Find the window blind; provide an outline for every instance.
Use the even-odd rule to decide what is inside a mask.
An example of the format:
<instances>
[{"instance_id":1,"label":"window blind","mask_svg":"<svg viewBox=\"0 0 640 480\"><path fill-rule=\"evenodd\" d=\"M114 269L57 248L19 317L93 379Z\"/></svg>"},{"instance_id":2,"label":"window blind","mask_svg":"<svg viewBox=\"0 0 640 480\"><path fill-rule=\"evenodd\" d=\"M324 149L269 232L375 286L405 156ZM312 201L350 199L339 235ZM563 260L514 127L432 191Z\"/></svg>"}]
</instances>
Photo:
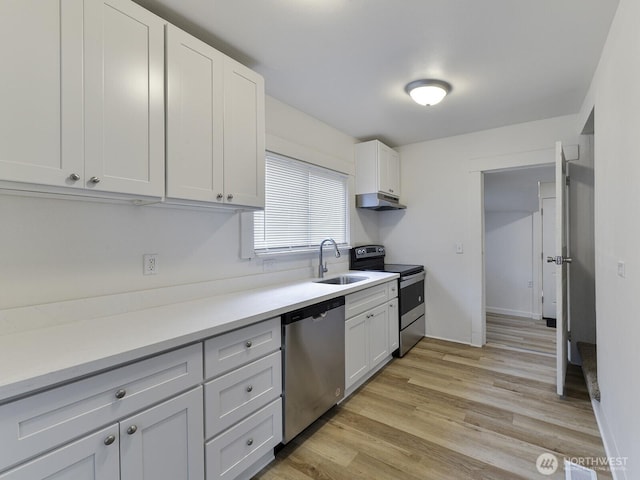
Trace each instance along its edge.
<instances>
[{"instance_id":1,"label":"window blind","mask_svg":"<svg viewBox=\"0 0 640 480\"><path fill-rule=\"evenodd\" d=\"M270 251L302 249L318 246L323 239L331 237L339 244L346 245L348 241L347 230L348 207L347 184L347 176L336 172L293 159L268 152L266 157L265 172L265 207L264 211L254 213L254 247L256 251Z\"/></svg>"}]
</instances>

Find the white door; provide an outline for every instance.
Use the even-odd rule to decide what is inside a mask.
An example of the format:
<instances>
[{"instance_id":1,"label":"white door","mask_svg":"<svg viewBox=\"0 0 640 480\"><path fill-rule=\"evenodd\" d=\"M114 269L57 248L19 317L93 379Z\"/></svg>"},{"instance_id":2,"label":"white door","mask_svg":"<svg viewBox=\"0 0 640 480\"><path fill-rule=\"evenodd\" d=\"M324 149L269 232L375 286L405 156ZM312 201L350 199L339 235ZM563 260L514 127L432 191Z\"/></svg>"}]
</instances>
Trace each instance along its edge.
<instances>
[{"instance_id":1,"label":"white door","mask_svg":"<svg viewBox=\"0 0 640 480\"><path fill-rule=\"evenodd\" d=\"M84 171L82 125L82 45L83 17L82 0L57 1L27 0L3 0L0 4L0 58L2 62L2 73L0 77L0 179L21 182L81 188Z\"/></svg>"},{"instance_id":2,"label":"white door","mask_svg":"<svg viewBox=\"0 0 640 480\"><path fill-rule=\"evenodd\" d=\"M368 318L369 346L369 363L370 369L374 367L389 355L389 333L388 310L388 306L385 304L374 309L367 313Z\"/></svg>"},{"instance_id":3,"label":"white door","mask_svg":"<svg viewBox=\"0 0 640 480\"><path fill-rule=\"evenodd\" d=\"M225 58L224 92L224 199L226 203L257 207L264 207L265 143L265 102L264 81L261 76L230 58Z\"/></svg>"},{"instance_id":4,"label":"white door","mask_svg":"<svg viewBox=\"0 0 640 480\"><path fill-rule=\"evenodd\" d=\"M136 4L127 0L95 0L85 2L85 57L85 186L96 190L161 197L164 192L164 21Z\"/></svg>"},{"instance_id":5,"label":"white door","mask_svg":"<svg viewBox=\"0 0 640 480\"><path fill-rule=\"evenodd\" d=\"M345 389L347 389L363 377L369 370L369 344L367 332L367 327L368 321L367 317L368 313L366 312L345 321L345 368L346 374L345 385Z\"/></svg>"},{"instance_id":6,"label":"white door","mask_svg":"<svg viewBox=\"0 0 640 480\"><path fill-rule=\"evenodd\" d=\"M568 350L567 346L568 338L568 312L567 263L571 262L567 250L567 215L568 209L567 180L567 166L563 151L561 142L556 142L556 172L555 176L556 184L556 253L555 257L556 269L556 297L557 373L557 395L564 395L564 388L567 366Z\"/></svg>"},{"instance_id":7,"label":"white door","mask_svg":"<svg viewBox=\"0 0 640 480\"><path fill-rule=\"evenodd\" d=\"M168 25L166 33L167 69L167 196L172 198L223 203L223 135L224 55L210 46L172 25Z\"/></svg>"},{"instance_id":8,"label":"white door","mask_svg":"<svg viewBox=\"0 0 640 480\"><path fill-rule=\"evenodd\" d=\"M118 430L116 424L69 444L59 449L43 455L12 470L0 475L0 480L118 480L120 476L119 467Z\"/></svg>"},{"instance_id":9,"label":"white door","mask_svg":"<svg viewBox=\"0 0 640 480\"><path fill-rule=\"evenodd\" d=\"M394 298L388 302L388 312L389 334L389 352L391 353L399 348L399 320L398 299Z\"/></svg>"},{"instance_id":10,"label":"white door","mask_svg":"<svg viewBox=\"0 0 640 480\"><path fill-rule=\"evenodd\" d=\"M204 458L203 441L204 437L203 416L203 399L202 386L190 391L120 422L121 474L121 480L204 480Z\"/></svg>"}]
</instances>

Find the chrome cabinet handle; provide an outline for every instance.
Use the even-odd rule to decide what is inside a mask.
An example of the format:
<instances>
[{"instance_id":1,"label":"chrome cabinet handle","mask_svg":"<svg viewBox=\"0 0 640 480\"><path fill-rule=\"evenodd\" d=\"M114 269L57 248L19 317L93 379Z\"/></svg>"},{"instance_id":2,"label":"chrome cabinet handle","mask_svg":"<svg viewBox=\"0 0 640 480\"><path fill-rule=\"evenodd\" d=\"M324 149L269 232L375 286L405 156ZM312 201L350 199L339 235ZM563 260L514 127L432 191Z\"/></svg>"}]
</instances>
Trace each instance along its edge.
<instances>
[{"instance_id":1,"label":"chrome cabinet handle","mask_svg":"<svg viewBox=\"0 0 640 480\"><path fill-rule=\"evenodd\" d=\"M253 443L253 439L251 438L247 440L246 444L249 446L251 446Z\"/></svg>"},{"instance_id":2,"label":"chrome cabinet handle","mask_svg":"<svg viewBox=\"0 0 640 480\"><path fill-rule=\"evenodd\" d=\"M220 201L221 200L223 199L223 195L222 193L218 193L216 197L216 199Z\"/></svg>"},{"instance_id":3,"label":"chrome cabinet handle","mask_svg":"<svg viewBox=\"0 0 640 480\"><path fill-rule=\"evenodd\" d=\"M116 391L115 396L117 399L121 399L125 397L126 393L126 390L124 389L120 389Z\"/></svg>"},{"instance_id":4,"label":"chrome cabinet handle","mask_svg":"<svg viewBox=\"0 0 640 480\"><path fill-rule=\"evenodd\" d=\"M80 175L79 175L76 173L71 173L68 178L73 181L77 181L80 180Z\"/></svg>"},{"instance_id":5,"label":"chrome cabinet handle","mask_svg":"<svg viewBox=\"0 0 640 480\"><path fill-rule=\"evenodd\" d=\"M253 388L253 387L254 386L250 385L246 387L246 391L250 393L251 391L252 393Z\"/></svg>"},{"instance_id":6,"label":"chrome cabinet handle","mask_svg":"<svg viewBox=\"0 0 640 480\"><path fill-rule=\"evenodd\" d=\"M136 425L132 425L128 427L127 432L130 436L131 435L135 434L138 428Z\"/></svg>"},{"instance_id":7,"label":"chrome cabinet handle","mask_svg":"<svg viewBox=\"0 0 640 480\"><path fill-rule=\"evenodd\" d=\"M89 181L94 184L98 184L101 181L99 177L94 176L92 177L91 177Z\"/></svg>"},{"instance_id":8,"label":"chrome cabinet handle","mask_svg":"<svg viewBox=\"0 0 640 480\"><path fill-rule=\"evenodd\" d=\"M233 194L228 194L227 196L227 200L231 201L231 199L232 201L234 197Z\"/></svg>"},{"instance_id":9,"label":"chrome cabinet handle","mask_svg":"<svg viewBox=\"0 0 640 480\"><path fill-rule=\"evenodd\" d=\"M251 340L247 340L245 344L246 348L251 348L252 346L252 342Z\"/></svg>"},{"instance_id":10,"label":"chrome cabinet handle","mask_svg":"<svg viewBox=\"0 0 640 480\"><path fill-rule=\"evenodd\" d=\"M110 435L106 437L104 441L104 444L108 446L114 443L116 438L115 437L114 435Z\"/></svg>"}]
</instances>

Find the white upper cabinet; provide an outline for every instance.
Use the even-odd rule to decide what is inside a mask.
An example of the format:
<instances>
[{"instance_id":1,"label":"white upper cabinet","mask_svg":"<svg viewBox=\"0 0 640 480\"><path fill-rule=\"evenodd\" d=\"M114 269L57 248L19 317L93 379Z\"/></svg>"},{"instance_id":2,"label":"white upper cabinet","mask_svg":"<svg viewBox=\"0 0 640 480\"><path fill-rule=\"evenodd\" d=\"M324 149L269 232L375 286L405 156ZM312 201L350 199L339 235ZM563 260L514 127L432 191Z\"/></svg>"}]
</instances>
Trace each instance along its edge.
<instances>
[{"instance_id":1,"label":"white upper cabinet","mask_svg":"<svg viewBox=\"0 0 640 480\"><path fill-rule=\"evenodd\" d=\"M82 109L83 74L82 69L83 0L56 1L28 0L3 0L0 4L0 57L2 61L2 74L0 80L0 180L75 187L81 186L80 178L84 176Z\"/></svg>"},{"instance_id":2,"label":"white upper cabinet","mask_svg":"<svg viewBox=\"0 0 640 480\"><path fill-rule=\"evenodd\" d=\"M0 2L0 54L3 61L3 72L0 79L0 180L81 189L88 195L91 189L104 192L161 197L164 191L164 55L163 20L128 0L9 0Z\"/></svg>"},{"instance_id":3,"label":"white upper cabinet","mask_svg":"<svg viewBox=\"0 0 640 480\"><path fill-rule=\"evenodd\" d=\"M168 100L167 123L167 199L235 205L260 208L264 206L265 108L264 82L261 76L188 34L172 26L167 27L167 96Z\"/></svg>"},{"instance_id":4,"label":"white upper cabinet","mask_svg":"<svg viewBox=\"0 0 640 480\"><path fill-rule=\"evenodd\" d=\"M225 191L225 201L236 204L257 207L264 207L265 143L265 105L264 82L262 77L246 67L227 57L225 64L225 122L224 147L225 163L224 167Z\"/></svg>"},{"instance_id":5,"label":"white upper cabinet","mask_svg":"<svg viewBox=\"0 0 640 480\"><path fill-rule=\"evenodd\" d=\"M85 183L90 189L161 197L164 192L164 21L136 4L128 0L87 0L85 5Z\"/></svg>"},{"instance_id":6,"label":"white upper cabinet","mask_svg":"<svg viewBox=\"0 0 640 480\"><path fill-rule=\"evenodd\" d=\"M224 68L224 55L213 48L174 26L169 25L166 32L167 48L167 197L206 202L223 202L224 186L223 172Z\"/></svg>"},{"instance_id":7,"label":"white upper cabinet","mask_svg":"<svg viewBox=\"0 0 640 480\"><path fill-rule=\"evenodd\" d=\"M394 150L377 140L372 141L361 143L355 145L356 170L356 194L362 194L380 192L400 198L400 161L399 154Z\"/></svg>"}]
</instances>

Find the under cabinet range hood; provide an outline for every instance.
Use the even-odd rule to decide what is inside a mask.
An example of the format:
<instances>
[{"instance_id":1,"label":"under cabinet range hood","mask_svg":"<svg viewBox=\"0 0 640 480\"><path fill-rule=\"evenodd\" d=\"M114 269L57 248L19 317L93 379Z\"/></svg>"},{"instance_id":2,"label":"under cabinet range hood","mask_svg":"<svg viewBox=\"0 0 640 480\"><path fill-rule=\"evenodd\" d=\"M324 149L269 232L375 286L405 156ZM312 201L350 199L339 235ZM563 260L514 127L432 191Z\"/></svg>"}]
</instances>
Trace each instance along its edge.
<instances>
[{"instance_id":1,"label":"under cabinet range hood","mask_svg":"<svg viewBox=\"0 0 640 480\"><path fill-rule=\"evenodd\" d=\"M399 198L379 192L375 193L359 194L356 195L356 207L361 208L380 211L387 210L395 210L404 209L407 207L399 203Z\"/></svg>"}]
</instances>

